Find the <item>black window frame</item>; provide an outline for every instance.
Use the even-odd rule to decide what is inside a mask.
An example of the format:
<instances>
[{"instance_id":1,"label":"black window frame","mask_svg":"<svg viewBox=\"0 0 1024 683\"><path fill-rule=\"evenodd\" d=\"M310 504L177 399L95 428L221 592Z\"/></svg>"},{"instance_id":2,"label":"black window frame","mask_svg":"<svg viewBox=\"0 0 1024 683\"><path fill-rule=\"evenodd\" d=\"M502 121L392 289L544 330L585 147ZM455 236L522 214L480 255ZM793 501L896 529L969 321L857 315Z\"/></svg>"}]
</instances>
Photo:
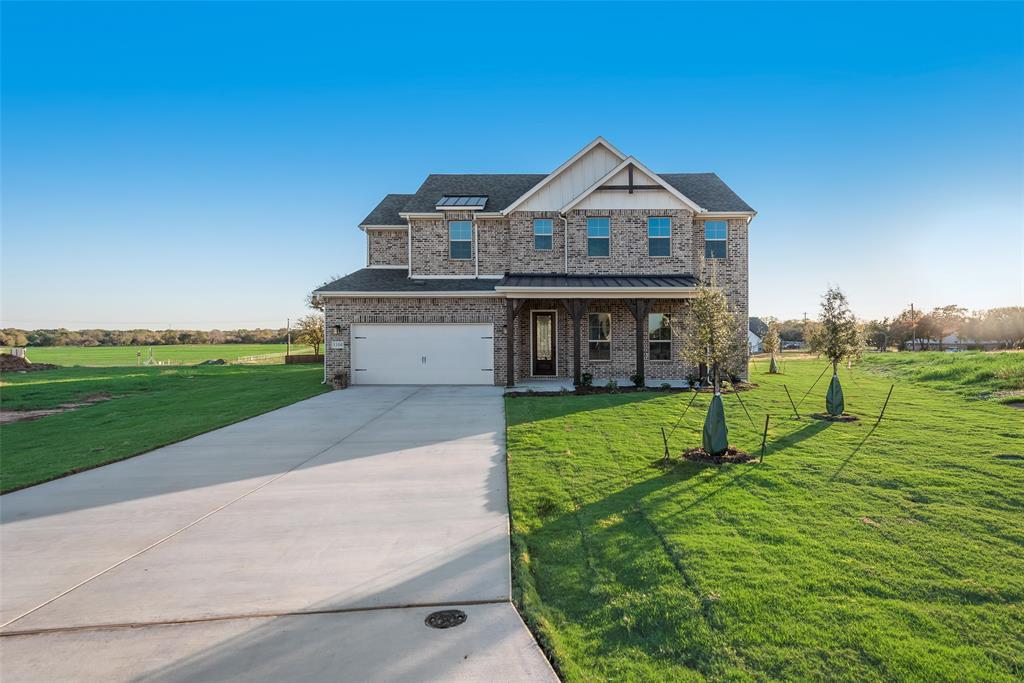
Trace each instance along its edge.
<instances>
[{"instance_id":1,"label":"black window frame","mask_svg":"<svg viewBox=\"0 0 1024 683\"><path fill-rule=\"evenodd\" d=\"M587 337L588 345L588 360L600 362L611 361L612 325L612 316L610 312L589 312L587 320L588 333ZM601 316L607 316L608 323L606 339L594 338L594 325L593 320L594 316L598 316L599 321ZM598 354L608 356L606 357L595 356L595 349L598 349Z\"/></svg>"},{"instance_id":2,"label":"black window frame","mask_svg":"<svg viewBox=\"0 0 1024 683\"><path fill-rule=\"evenodd\" d=\"M655 361L672 361L672 313L651 312L648 316L648 355L650 360ZM653 337L655 333L652 329L652 318L655 316L660 316L662 320L667 321L667 327L659 325L658 331L667 331L667 339ZM654 349L658 348L657 355Z\"/></svg>"}]
</instances>

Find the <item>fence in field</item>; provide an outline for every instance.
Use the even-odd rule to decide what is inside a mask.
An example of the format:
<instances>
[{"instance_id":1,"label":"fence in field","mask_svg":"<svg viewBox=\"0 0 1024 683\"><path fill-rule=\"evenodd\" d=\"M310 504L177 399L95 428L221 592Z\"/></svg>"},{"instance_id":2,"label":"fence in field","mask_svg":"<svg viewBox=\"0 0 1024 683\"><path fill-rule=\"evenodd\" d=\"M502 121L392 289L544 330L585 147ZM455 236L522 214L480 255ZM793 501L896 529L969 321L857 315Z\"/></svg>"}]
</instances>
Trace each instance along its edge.
<instances>
[{"instance_id":1,"label":"fence in field","mask_svg":"<svg viewBox=\"0 0 1024 683\"><path fill-rule=\"evenodd\" d=\"M258 363L285 358L286 354L283 352L278 353L262 354L238 357L232 362L239 363Z\"/></svg>"},{"instance_id":2,"label":"fence in field","mask_svg":"<svg viewBox=\"0 0 1024 683\"><path fill-rule=\"evenodd\" d=\"M325 360L323 355L307 354L301 354L299 355L293 354L286 357L285 360L286 364L307 363L321 363Z\"/></svg>"}]
</instances>

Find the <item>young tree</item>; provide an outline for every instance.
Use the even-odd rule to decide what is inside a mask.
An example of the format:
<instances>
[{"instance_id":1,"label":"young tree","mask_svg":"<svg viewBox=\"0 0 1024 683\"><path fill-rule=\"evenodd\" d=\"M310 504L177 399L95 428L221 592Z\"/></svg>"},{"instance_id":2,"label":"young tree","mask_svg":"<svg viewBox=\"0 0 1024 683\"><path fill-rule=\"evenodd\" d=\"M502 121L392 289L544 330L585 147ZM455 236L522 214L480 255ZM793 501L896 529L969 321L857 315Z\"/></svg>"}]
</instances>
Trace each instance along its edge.
<instances>
[{"instance_id":1,"label":"young tree","mask_svg":"<svg viewBox=\"0 0 1024 683\"><path fill-rule=\"evenodd\" d=\"M845 359L855 357L860 353L860 342L858 326L855 318L849 307L846 297L838 287L831 287L826 292L822 299L819 323L811 338L811 348L817 353L826 357L832 363L833 375L826 396L826 410L830 415L837 416L843 414L845 406L838 374L838 364Z\"/></svg>"},{"instance_id":2,"label":"young tree","mask_svg":"<svg viewBox=\"0 0 1024 683\"><path fill-rule=\"evenodd\" d=\"M770 363L769 374L776 374L779 372L776 360L776 356L781 350L781 340L779 332L779 324L777 320L773 318L767 318L767 328L762 339L762 347L764 352L770 354Z\"/></svg>"},{"instance_id":3,"label":"young tree","mask_svg":"<svg viewBox=\"0 0 1024 683\"><path fill-rule=\"evenodd\" d=\"M297 329L296 338L298 342L307 344L313 347L314 355L319 355L320 346L324 343L324 318L323 314L317 313L304 316L296 321L296 327Z\"/></svg>"},{"instance_id":4,"label":"young tree","mask_svg":"<svg viewBox=\"0 0 1024 683\"><path fill-rule=\"evenodd\" d=\"M703 431L703 448L710 455L722 454L728 448L728 432L721 395L721 370L728 365L735 345L733 341L739 326L734 315L730 312L726 296L713 282L711 286L702 284L692 302L682 341L681 358L695 367L703 363L708 365L714 389L714 395L706 416Z\"/></svg>"}]
</instances>

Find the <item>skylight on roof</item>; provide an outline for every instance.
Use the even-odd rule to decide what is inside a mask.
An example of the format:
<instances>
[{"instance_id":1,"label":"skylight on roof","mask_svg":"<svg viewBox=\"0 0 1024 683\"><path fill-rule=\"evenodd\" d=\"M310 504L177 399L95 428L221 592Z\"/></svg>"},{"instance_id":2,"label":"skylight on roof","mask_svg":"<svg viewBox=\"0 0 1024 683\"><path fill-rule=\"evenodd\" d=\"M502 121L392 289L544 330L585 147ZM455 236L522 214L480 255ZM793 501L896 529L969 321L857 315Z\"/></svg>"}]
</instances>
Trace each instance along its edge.
<instances>
[{"instance_id":1,"label":"skylight on roof","mask_svg":"<svg viewBox=\"0 0 1024 683\"><path fill-rule=\"evenodd\" d=\"M478 210L483 209L487 201L487 196L482 196L476 195L472 196L458 195L444 195L436 204L436 209L447 210Z\"/></svg>"}]
</instances>

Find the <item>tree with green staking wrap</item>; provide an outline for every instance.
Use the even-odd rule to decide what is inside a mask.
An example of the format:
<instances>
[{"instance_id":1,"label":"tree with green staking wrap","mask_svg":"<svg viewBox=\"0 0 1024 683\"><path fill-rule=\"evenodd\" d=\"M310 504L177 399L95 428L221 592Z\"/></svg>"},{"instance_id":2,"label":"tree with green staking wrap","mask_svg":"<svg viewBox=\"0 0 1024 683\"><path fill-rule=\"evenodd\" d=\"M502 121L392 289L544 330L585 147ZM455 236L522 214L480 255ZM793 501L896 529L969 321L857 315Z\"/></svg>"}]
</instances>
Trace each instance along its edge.
<instances>
[{"instance_id":1,"label":"tree with green staking wrap","mask_svg":"<svg viewBox=\"0 0 1024 683\"><path fill-rule=\"evenodd\" d=\"M769 374L777 374L779 371L776 359L776 355L780 352L781 344L778 321L773 318L767 318L767 329L762 340L762 350L770 355L770 359Z\"/></svg>"},{"instance_id":2,"label":"tree with green staking wrap","mask_svg":"<svg viewBox=\"0 0 1024 683\"><path fill-rule=\"evenodd\" d=\"M692 299L682 337L681 358L691 365L696 366L706 362L714 389L714 394L704 422L702 446L705 452L711 455L719 455L728 449L728 433L721 394L721 371L729 365L735 347L738 325L736 317L730 310L725 293L716 287L713 274L710 286L703 283L699 285L696 296ZM743 335L744 345L747 338Z\"/></svg>"},{"instance_id":3,"label":"tree with green staking wrap","mask_svg":"<svg viewBox=\"0 0 1024 683\"><path fill-rule=\"evenodd\" d=\"M846 297L838 287L830 287L822 298L819 322L810 337L810 346L812 351L827 358L832 365L833 375L826 394L826 412L832 416L841 416L845 409L844 398L838 374L839 363L846 359L858 357L861 346L859 329Z\"/></svg>"}]
</instances>

